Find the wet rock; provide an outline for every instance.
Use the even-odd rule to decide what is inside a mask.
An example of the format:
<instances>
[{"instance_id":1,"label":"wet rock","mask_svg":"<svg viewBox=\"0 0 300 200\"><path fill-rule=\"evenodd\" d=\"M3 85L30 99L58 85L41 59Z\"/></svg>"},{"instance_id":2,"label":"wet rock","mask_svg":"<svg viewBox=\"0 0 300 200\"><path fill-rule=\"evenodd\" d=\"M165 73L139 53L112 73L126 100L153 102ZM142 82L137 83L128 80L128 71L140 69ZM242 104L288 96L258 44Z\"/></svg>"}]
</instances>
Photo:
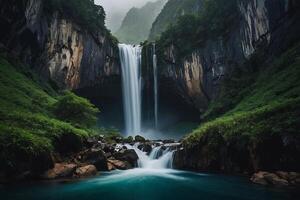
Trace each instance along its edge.
<instances>
[{"instance_id":1,"label":"wet rock","mask_svg":"<svg viewBox=\"0 0 300 200\"><path fill-rule=\"evenodd\" d=\"M111 171L116 169L115 165L114 165L110 162L108 161L107 165L108 167L108 171Z\"/></svg>"},{"instance_id":2,"label":"wet rock","mask_svg":"<svg viewBox=\"0 0 300 200\"><path fill-rule=\"evenodd\" d=\"M84 177L95 176L97 174L97 170L96 166L92 165L86 165L88 166L81 167L76 169L74 176L74 177L81 178L79 177Z\"/></svg>"},{"instance_id":3,"label":"wet rock","mask_svg":"<svg viewBox=\"0 0 300 200\"><path fill-rule=\"evenodd\" d=\"M48 170L42 177L46 179L52 179L63 178L72 177L72 176L76 169L77 165L75 164L57 163L56 163L53 169Z\"/></svg>"},{"instance_id":4,"label":"wet rock","mask_svg":"<svg viewBox=\"0 0 300 200\"><path fill-rule=\"evenodd\" d=\"M128 144L133 142L134 140L135 139L131 136L128 137L123 139L124 144L125 143L129 143Z\"/></svg>"},{"instance_id":5,"label":"wet rock","mask_svg":"<svg viewBox=\"0 0 300 200\"><path fill-rule=\"evenodd\" d=\"M138 144L138 149L140 149L142 151L148 153L146 154L150 154L152 150L152 145L149 143L144 143L139 145Z\"/></svg>"},{"instance_id":6,"label":"wet rock","mask_svg":"<svg viewBox=\"0 0 300 200\"><path fill-rule=\"evenodd\" d=\"M263 185L267 185L269 183L265 180L265 176L264 178L266 172L260 172L256 173L252 176L250 180L255 183Z\"/></svg>"},{"instance_id":7,"label":"wet rock","mask_svg":"<svg viewBox=\"0 0 300 200\"><path fill-rule=\"evenodd\" d=\"M105 171L108 170L107 163L107 159L104 152L103 153L102 149L96 149L92 148L80 153L79 157L78 155L78 160L83 163L90 164L96 166L97 170L101 171Z\"/></svg>"},{"instance_id":8,"label":"wet rock","mask_svg":"<svg viewBox=\"0 0 300 200\"><path fill-rule=\"evenodd\" d=\"M115 169L113 168L123 170L132 169L132 165L128 162L127 161L113 160L108 160L109 163L113 166L112 169Z\"/></svg>"},{"instance_id":9,"label":"wet rock","mask_svg":"<svg viewBox=\"0 0 300 200\"><path fill-rule=\"evenodd\" d=\"M139 135L138 135L136 136L135 137L135 142L144 142L147 140L145 138Z\"/></svg>"},{"instance_id":10,"label":"wet rock","mask_svg":"<svg viewBox=\"0 0 300 200\"><path fill-rule=\"evenodd\" d=\"M128 149L126 150L122 150L114 154L113 157L118 160L125 161L126 161L132 165L130 166L136 166L137 164L138 156L136 152L132 149Z\"/></svg>"},{"instance_id":11,"label":"wet rock","mask_svg":"<svg viewBox=\"0 0 300 200\"><path fill-rule=\"evenodd\" d=\"M281 178L275 174L273 173L265 173L264 178L269 184L280 186L285 186L289 185L289 182L286 180Z\"/></svg>"},{"instance_id":12,"label":"wet rock","mask_svg":"<svg viewBox=\"0 0 300 200\"><path fill-rule=\"evenodd\" d=\"M163 140L162 142L165 144L175 143L175 140L167 139L169 140Z\"/></svg>"},{"instance_id":13,"label":"wet rock","mask_svg":"<svg viewBox=\"0 0 300 200\"><path fill-rule=\"evenodd\" d=\"M251 177L251 181L258 184L267 185L285 186L292 185L298 185L299 183L300 175L299 173L291 172L278 171L274 173L262 171L256 173Z\"/></svg>"}]
</instances>

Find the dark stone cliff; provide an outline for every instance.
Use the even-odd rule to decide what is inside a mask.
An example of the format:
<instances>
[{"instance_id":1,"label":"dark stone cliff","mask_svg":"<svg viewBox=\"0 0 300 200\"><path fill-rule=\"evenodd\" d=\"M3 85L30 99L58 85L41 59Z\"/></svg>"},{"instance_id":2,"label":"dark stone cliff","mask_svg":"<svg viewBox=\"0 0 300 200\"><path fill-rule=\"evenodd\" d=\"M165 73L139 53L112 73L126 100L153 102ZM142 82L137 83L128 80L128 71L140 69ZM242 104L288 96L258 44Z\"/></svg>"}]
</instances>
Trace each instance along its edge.
<instances>
[{"instance_id":1,"label":"dark stone cliff","mask_svg":"<svg viewBox=\"0 0 300 200\"><path fill-rule=\"evenodd\" d=\"M161 72L160 73L160 79L161 83L169 83L161 85L160 91L170 91L170 89L180 97L188 104L192 106L201 112L204 112L210 102L218 97L223 78L230 75L231 70L235 67L240 66L259 48L263 46L265 48L268 55L266 59L271 59L275 57L283 51L296 40L299 38L299 2L291 0L277 0L273 1L269 0L238 0L238 9L240 13L240 18L236 19L238 25L228 34L228 38L221 37L216 40L210 40L202 47L195 50L191 54L180 59L176 47L172 45L163 50L163 63L160 63ZM164 88L166 84L169 88Z\"/></svg>"},{"instance_id":2,"label":"dark stone cliff","mask_svg":"<svg viewBox=\"0 0 300 200\"><path fill-rule=\"evenodd\" d=\"M11 0L13 1L0 0L0 23L1 27L0 36L0 45L12 54L17 56L25 63L33 67L42 76L49 80L53 80L60 89L70 89L74 90L93 87L100 88L105 85L114 84L118 87L120 71L117 44L111 38L110 34L106 29L100 28L97 31L91 32L81 26L73 19L61 12L57 11L46 13L45 4L44 0Z\"/></svg>"}]
</instances>

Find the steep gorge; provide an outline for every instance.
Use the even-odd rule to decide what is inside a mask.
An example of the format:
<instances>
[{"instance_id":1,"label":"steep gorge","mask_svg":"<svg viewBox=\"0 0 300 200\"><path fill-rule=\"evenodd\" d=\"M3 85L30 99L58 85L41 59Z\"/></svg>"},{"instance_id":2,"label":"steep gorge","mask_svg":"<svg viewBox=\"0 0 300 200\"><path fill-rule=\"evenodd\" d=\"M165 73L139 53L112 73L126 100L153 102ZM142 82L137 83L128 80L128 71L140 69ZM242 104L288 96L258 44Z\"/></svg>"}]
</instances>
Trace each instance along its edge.
<instances>
[{"instance_id":1,"label":"steep gorge","mask_svg":"<svg viewBox=\"0 0 300 200\"><path fill-rule=\"evenodd\" d=\"M45 78L55 82L59 88L72 90L100 85L107 81L114 81L119 76L120 72L118 57L117 43L106 29L100 27L95 30L91 31L82 25L73 17L62 11L58 10L53 10L49 11L44 1L40 0L4 1L0 1L1 9L1 25L2 29L0 42L8 51L14 54L27 64L33 66L37 72Z\"/></svg>"},{"instance_id":2,"label":"steep gorge","mask_svg":"<svg viewBox=\"0 0 300 200\"><path fill-rule=\"evenodd\" d=\"M238 13L231 23L235 25L224 35L220 34L206 39L201 46L191 48L189 53L182 55L180 49L184 47L178 47L176 41L170 42L168 46L161 46L160 54L161 76L161 82L167 82L173 84L176 92L180 96L189 104L193 106L201 112L205 112L209 104L219 96L224 78L231 76L232 72L238 68L243 69L243 64L256 52L263 49L266 54L264 60L270 60L279 55L284 51L292 44L299 39L298 33L299 31L299 12L297 12L299 5L294 1L273 1L265 0L257 1L253 0L241 1L237 0L235 5ZM161 84L162 90L164 90L164 84ZM195 6L199 4L200 0Z\"/></svg>"},{"instance_id":3,"label":"steep gorge","mask_svg":"<svg viewBox=\"0 0 300 200\"><path fill-rule=\"evenodd\" d=\"M204 8L199 14L200 18L187 15L180 18L179 25L170 28L164 32L158 42L160 49L160 90L163 94L171 89L188 104L202 113L202 122L200 126L184 138L182 148L175 153L174 164L177 168L182 169L200 171L219 171L231 173L251 173L261 170L274 171L278 170L299 171L299 142L299 92L300 84L298 80L299 74L299 3L295 1L246 0L231 1L233 6L219 15L206 12ZM189 23L198 26L198 30L185 24ZM198 22L205 19L203 28ZM219 0L220 5L219 10L223 7ZM216 18L206 18L211 15Z\"/></svg>"}]
</instances>

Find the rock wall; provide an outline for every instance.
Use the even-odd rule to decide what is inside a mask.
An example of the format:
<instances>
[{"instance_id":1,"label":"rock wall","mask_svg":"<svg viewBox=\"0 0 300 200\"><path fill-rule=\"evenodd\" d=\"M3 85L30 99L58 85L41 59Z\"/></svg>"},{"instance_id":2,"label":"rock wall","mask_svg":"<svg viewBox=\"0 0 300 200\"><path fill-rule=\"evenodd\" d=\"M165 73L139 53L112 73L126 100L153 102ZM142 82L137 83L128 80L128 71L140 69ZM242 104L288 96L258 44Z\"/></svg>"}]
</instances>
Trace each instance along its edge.
<instances>
[{"instance_id":1,"label":"rock wall","mask_svg":"<svg viewBox=\"0 0 300 200\"><path fill-rule=\"evenodd\" d=\"M300 141L298 136L290 134L281 134L261 137L260 140L253 140L241 137L233 137L229 140L225 141L221 133L213 133L200 139L197 144L184 144L179 150L175 152L173 164L175 168L183 170L204 171L215 171L228 173L249 174L262 170L273 171L281 170L288 171L299 171L300 167L300 162L298 158L300 151Z\"/></svg>"},{"instance_id":2,"label":"rock wall","mask_svg":"<svg viewBox=\"0 0 300 200\"><path fill-rule=\"evenodd\" d=\"M116 44L113 42L108 31L100 28L96 31L92 33L76 23L76 21L60 12L47 13L42 0L16 0L8 1L0 0L1 10L1 27L2 27L0 43L11 53L19 57L27 64L34 67L42 76L55 82L61 89L79 89L100 84L111 77L119 77L120 71L118 60L118 52Z\"/></svg>"},{"instance_id":3,"label":"rock wall","mask_svg":"<svg viewBox=\"0 0 300 200\"><path fill-rule=\"evenodd\" d=\"M294 39L298 38L299 28L299 3L289 0L238 0L238 7L240 12L240 16L237 27L228 34L228 38L221 37L214 41L210 40L202 47L197 49L191 54L179 60L179 56L173 44L164 50L161 66L161 80L171 82L176 93L184 99L189 104L201 111L205 111L210 101L217 98L224 76L230 76L230 72L234 67L241 66L255 51L259 47L263 46L267 48L268 54L270 59L281 52L292 43Z\"/></svg>"}]
</instances>

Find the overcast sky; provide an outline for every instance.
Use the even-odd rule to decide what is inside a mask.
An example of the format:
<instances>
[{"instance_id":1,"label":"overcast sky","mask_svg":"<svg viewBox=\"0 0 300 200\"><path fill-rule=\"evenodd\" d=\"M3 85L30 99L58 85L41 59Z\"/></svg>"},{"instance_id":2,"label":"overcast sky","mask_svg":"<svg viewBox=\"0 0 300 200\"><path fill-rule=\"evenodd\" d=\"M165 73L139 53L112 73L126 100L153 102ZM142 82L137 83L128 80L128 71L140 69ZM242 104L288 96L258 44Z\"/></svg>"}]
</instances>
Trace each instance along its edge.
<instances>
[{"instance_id":1,"label":"overcast sky","mask_svg":"<svg viewBox=\"0 0 300 200\"><path fill-rule=\"evenodd\" d=\"M106 12L107 18L106 25L107 23L108 28L112 30L112 32L115 32L120 26L123 19L128 11L133 7L140 7L146 4L146 2L153 1L157 1L155 0L95 0L95 3L103 6Z\"/></svg>"}]
</instances>

